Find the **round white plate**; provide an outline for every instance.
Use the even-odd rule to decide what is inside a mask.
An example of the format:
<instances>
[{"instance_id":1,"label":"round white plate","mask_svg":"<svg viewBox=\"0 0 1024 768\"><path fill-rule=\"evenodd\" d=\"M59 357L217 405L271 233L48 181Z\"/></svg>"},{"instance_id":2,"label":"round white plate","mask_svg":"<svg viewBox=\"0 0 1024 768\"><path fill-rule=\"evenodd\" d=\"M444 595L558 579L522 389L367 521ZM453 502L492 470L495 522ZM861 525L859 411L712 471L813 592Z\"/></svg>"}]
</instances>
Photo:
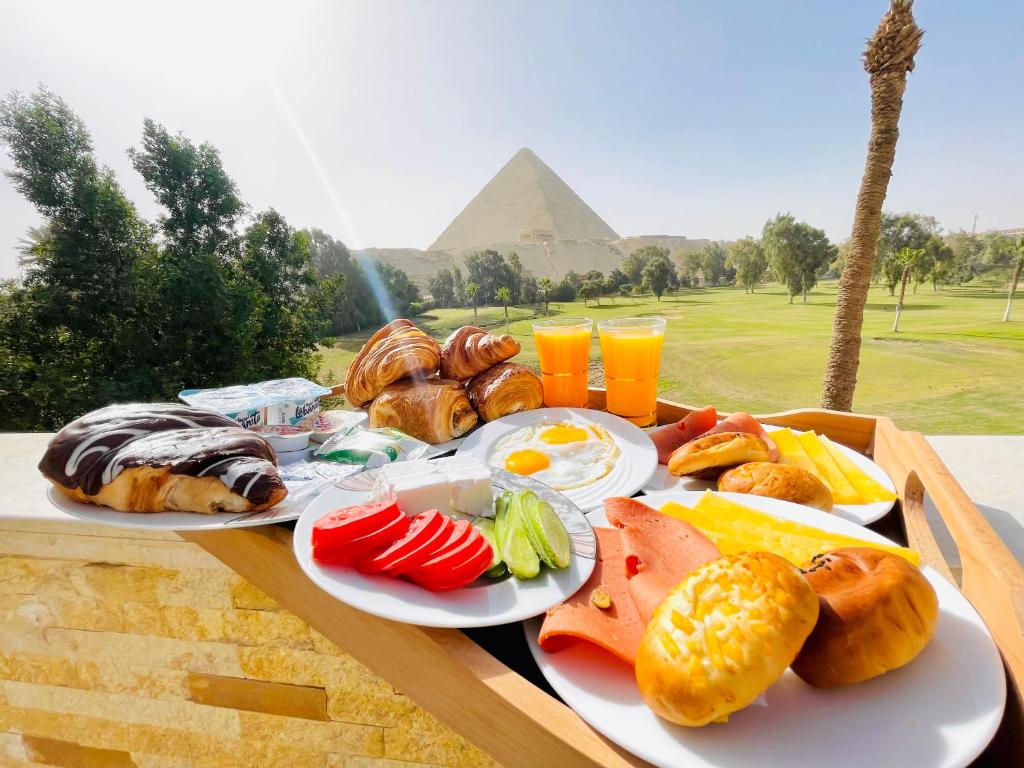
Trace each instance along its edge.
<instances>
[{"instance_id":1,"label":"round white plate","mask_svg":"<svg viewBox=\"0 0 1024 768\"><path fill-rule=\"evenodd\" d=\"M569 408L543 408L513 414L488 423L468 436L455 455L470 454L489 466L489 458L496 443L509 434L523 427L545 421L569 421L584 425L595 424L605 427L620 449L621 453L612 471L594 483L561 492L586 513L601 506L606 498L614 496L631 496L647 484L657 466L657 450L650 438L644 431L624 419L603 411Z\"/></svg>"},{"instance_id":2,"label":"round white plate","mask_svg":"<svg viewBox=\"0 0 1024 768\"><path fill-rule=\"evenodd\" d=\"M644 493L678 490L697 491L695 490L715 489L715 483L688 477L678 477L671 475L665 465L658 464L652 478L643 488ZM885 501L866 504L853 505L847 504L835 504L832 512L837 516L861 525L867 525L881 519L893 508L895 501ZM892 480L882 468L869 458L842 444L835 443L838 448L855 464L870 477L895 494L896 489ZM777 430L766 427L769 434Z\"/></svg>"},{"instance_id":3,"label":"round white plate","mask_svg":"<svg viewBox=\"0 0 1024 768\"><path fill-rule=\"evenodd\" d=\"M571 563L567 569L553 570L544 567L536 579L522 580L510 577L495 582L484 577L464 588L443 592L431 592L403 579L363 575L353 568L316 562L312 556L311 536L314 522L334 509L367 502L375 473L371 471L340 480L338 485L327 489L303 511L294 531L293 546L298 563L311 580L333 597L365 612L395 621L432 627L467 628L506 624L539 615L568 598L586 582L595 567L596 537L586 516L562 495L535 481L500 470L492 472L492 483L497 492L503 489L531 489L551 504L569 532L573 551Z\"/></svg>"},{"instance_id":4,"label":"round white plate","mask_svg":"<svg viewBox=\"0 0 1024 768\"><path fill-rule=\"evenodd\" d=\"M988 744L1001 721L1006 695L1004 672L998 651L981 618L962 594L930 567L922 571L937 591L940 613L936 634L921 654L907 666L862 684L829 690L811 688L788 670L755 704L730 716L729 723L688 729L660 719L644 705L631 668L588 643L579 643L557 653L545 653L537 644L540 620L523 623L529 645L542 673L562 699L596 730L618 745L657 766L697 768L756 766L818 767L825 763L883 767L922 766L948 768L968 765ZM876 542L891 543L882 536L826 513L774 499L727 493L722 496L776 516ZM656 508L671 500L692 507L702 493L675 491L652 494L639 500ZM607 524L602 511L589 516L595 525Z\"/></svg>"},{"instance_id":5,"label":"round white plate","mask_svg":"<svg viewBox=\"0 0 1024 768\"><path fill-rule=\"evenodd\" d=\"M71 500L51 487L47 489L47 497L53 506L71 516L86 522L136 529L173 531L182 530L198 531L259 526L296 520L301 512L301 503L290 505L288 498L276 506L263 512L247 513L220 513L211 515L179 512L141 513L128 513L97 505L83 503Z\"/></svg>"}]
</instances>

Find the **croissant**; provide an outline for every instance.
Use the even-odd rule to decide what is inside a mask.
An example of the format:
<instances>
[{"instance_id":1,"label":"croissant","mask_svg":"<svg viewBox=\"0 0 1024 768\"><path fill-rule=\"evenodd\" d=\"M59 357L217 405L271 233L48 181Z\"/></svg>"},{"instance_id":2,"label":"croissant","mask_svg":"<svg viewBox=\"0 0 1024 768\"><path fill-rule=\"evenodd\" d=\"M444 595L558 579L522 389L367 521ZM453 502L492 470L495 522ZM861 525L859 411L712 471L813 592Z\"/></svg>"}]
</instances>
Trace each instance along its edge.
<instances>
[{"instance_id":1,"label":"croissant","mask_svg":"<svg viewBox=\"0 0 1024 768\"><path fill-rule=\"evenodd\" d=\"M511 335L496 335L474 326L463 326L455 331L445 340L441 352L440 374L442 378L465 381L495 365L512 357L520 352L521 346Z\"/></svg>"},{"instance_id":2,"label":"croissant","mask_svg":"<svg viewBox=\"0 0 1024 768\"><path fill-rule=\"evenodd\" d=\"M405 377L430 376L438 370L440 359L440 348L437 342L407 319L396 319L380 329L366 342L348 368L345 385L347 399L355 406L362 407L371 401L388 385Z\"/></svg>"},{"instance_id":3,"label":"croissant","mask_svg":"<svg viewBox=\"0 0 1024 768\"><path fill-rule=\"evenodd\" d=\"M513 413L539 408L542 404L543 398L542 383L538 376L520 363L504 362L496 365L473 378L467 386L470 402L481 418L485 421L491 421Z\"/></svg>"},{"instance_id":4,"label":"croissant","mask_svg":"<svg viewBox=\"0 0 1024 768\"><path fill-rule=\"evenodd\" d=\"M59 492L73 500L107 506L123 512L156 512L178 511L211 514L219 512L250 512L270 508L287 495L287 489L277 470L275 454L266 439L239 426L234 420L211 411L168 403L112 405L90 413L66 425L51 441L38 467Z\"/></svg>"},{"instance_id":5,"label":"croissant","mask_svg":"<svg viewBox=\"0 0 1024 768\"><path fill-rule=\"evenodd\" d=\"M434 444L443 443L465 434L476 424L478 419L461 384L456 381L444 379L426 379L422 380L407 380L392 384L385 388L369 407L369 423L372 428L390 426L418 439Z\"/></svg>"}]
</instances>

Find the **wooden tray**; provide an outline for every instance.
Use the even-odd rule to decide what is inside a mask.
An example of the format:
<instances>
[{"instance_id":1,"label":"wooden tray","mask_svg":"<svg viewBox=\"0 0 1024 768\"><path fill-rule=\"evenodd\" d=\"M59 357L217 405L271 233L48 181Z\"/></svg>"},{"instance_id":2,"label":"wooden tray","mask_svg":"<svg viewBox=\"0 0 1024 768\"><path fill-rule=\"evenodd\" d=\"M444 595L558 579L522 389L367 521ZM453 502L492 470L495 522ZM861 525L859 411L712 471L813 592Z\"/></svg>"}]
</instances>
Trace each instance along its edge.
<instances>
[{"instance_id":1,"label":"wooden tray","mask_svg":"<svg viewBox=\"0 0 1024 768\"><path fill-rule=\"evenodd\" d=\"M526 651L519 624L478 633L424 628L381 620L335 601L306 578L293 558L290 527L278 526L210 532L183 532L179 535L198 544L452 728L511 768L546 766L639 766L647 764L602 738L548 691ZM998 765L1016 764L1024 750L1024 571L920 433L900 431L889 418L808 409L758 416L762 422L817 432L873 457L893 478L901 499L892 512L871 527L918 550L924 560L956 585L957 581L941 553L925 516L924 493L934 502L959 552L962 566L960 588L986 622L1002 654L1008 678L1008 707L999 731L979 763ZM693 408L659 399L659 423L678 421ZM606 401L603 389L591 389L590 407L602 409Z\"/></svg>"}]
</instances>

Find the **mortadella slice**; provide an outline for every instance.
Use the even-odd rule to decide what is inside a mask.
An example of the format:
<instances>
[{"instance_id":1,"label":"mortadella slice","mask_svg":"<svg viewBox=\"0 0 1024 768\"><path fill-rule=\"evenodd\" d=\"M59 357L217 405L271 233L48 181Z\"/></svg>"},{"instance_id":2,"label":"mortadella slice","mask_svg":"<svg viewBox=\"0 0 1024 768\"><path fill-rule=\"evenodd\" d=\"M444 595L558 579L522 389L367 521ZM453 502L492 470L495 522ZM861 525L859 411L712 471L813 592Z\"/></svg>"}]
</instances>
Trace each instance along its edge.
<instances>
[{"instance_id":1,"label":"mortadella slice","mask_svg":"<svg viewBox=\"0 0 1024 768\"><path fill-rule=\"evenodd\" d=\"M661 513L632 498L614 497L603 502L608 521L620 530L629 593L639 613L641 621L646 624L670 590L684 580L689 573L705 563L718 558L720 553L715 545L701 532L688 523Z\"/></svg>"},{"instance_id":2,"label":"mortadella slice","mask_svg":"<svg viewBox=\"0 0 1024 768\"><path fill-rule=\"evenodd\" d=\"M778 449L774 441L768 434L761 424L748 413L737 411L705 433L709 435L725 432L741 432L755 435L761 438L766 444L770 453L770 459L773 463L778 460Z\"/></svg>"},{"instance_id":3,"label":"mortadella slice","mask_svg":"<svg viewBox=\"0 0 1024 768\"><path fill-rule=\"evenodd\" d=\"M560 651L577 640L588 641L610 652L632 666L645 628L628 591L620 533L617 529L597 527L598 557L593 573L583 587L563 603L549 610L542 625L538 640L541 647L548 652ZM611 599L608 607L602 609L595 604L591 597L596 589Z\"/></svg>"},{"instance_id":4,"label":"mortadella slice","mask_svg":"<svg viewBox=\"0 0 1024 768\"><path fill-rule=\"evenodd\" d=\"M658 450L659 463L666 464L673 451L684 444L704 434L710 429L714 427L717 421L717 413L714 406L709 405L691 412L677 423L665 425L652 430L648 433Z\"/></svg>"}]
</instances>

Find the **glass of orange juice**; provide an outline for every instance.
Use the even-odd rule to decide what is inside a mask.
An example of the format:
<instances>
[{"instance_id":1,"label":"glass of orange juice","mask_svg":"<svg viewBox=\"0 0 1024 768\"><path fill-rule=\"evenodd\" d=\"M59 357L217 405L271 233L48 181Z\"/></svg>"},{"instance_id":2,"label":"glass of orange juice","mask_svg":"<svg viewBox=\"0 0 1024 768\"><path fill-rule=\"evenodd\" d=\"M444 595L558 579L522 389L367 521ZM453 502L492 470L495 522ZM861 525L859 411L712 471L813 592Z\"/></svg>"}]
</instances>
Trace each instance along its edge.
<instances>
[{"instance_id":1,"label":"glass of orange juice","mask_svg":"<svg viewBox=\"0 0 1024 768\"><path fill-rule=\"evenodd\" d=\"M533 328L542 376L544 405L551 407L586 407L589 401L588 384L588 370L593 321L587 318L553 318L534 322Z\"/></svg>"},{"instance_id":2,"label":"glass of orange juice","mask_svg":"<svg viewBox=\"0 0 1024 768\"><path fill-rule=\"evenodd\" d=\"M620 416L642 427L656 424L656 403L658 391L658 379L666 322L661 316L638 318L622 318L602 320L598 324L607 391L606 407L609 412Z\"/></svg>"}]
</instances>

